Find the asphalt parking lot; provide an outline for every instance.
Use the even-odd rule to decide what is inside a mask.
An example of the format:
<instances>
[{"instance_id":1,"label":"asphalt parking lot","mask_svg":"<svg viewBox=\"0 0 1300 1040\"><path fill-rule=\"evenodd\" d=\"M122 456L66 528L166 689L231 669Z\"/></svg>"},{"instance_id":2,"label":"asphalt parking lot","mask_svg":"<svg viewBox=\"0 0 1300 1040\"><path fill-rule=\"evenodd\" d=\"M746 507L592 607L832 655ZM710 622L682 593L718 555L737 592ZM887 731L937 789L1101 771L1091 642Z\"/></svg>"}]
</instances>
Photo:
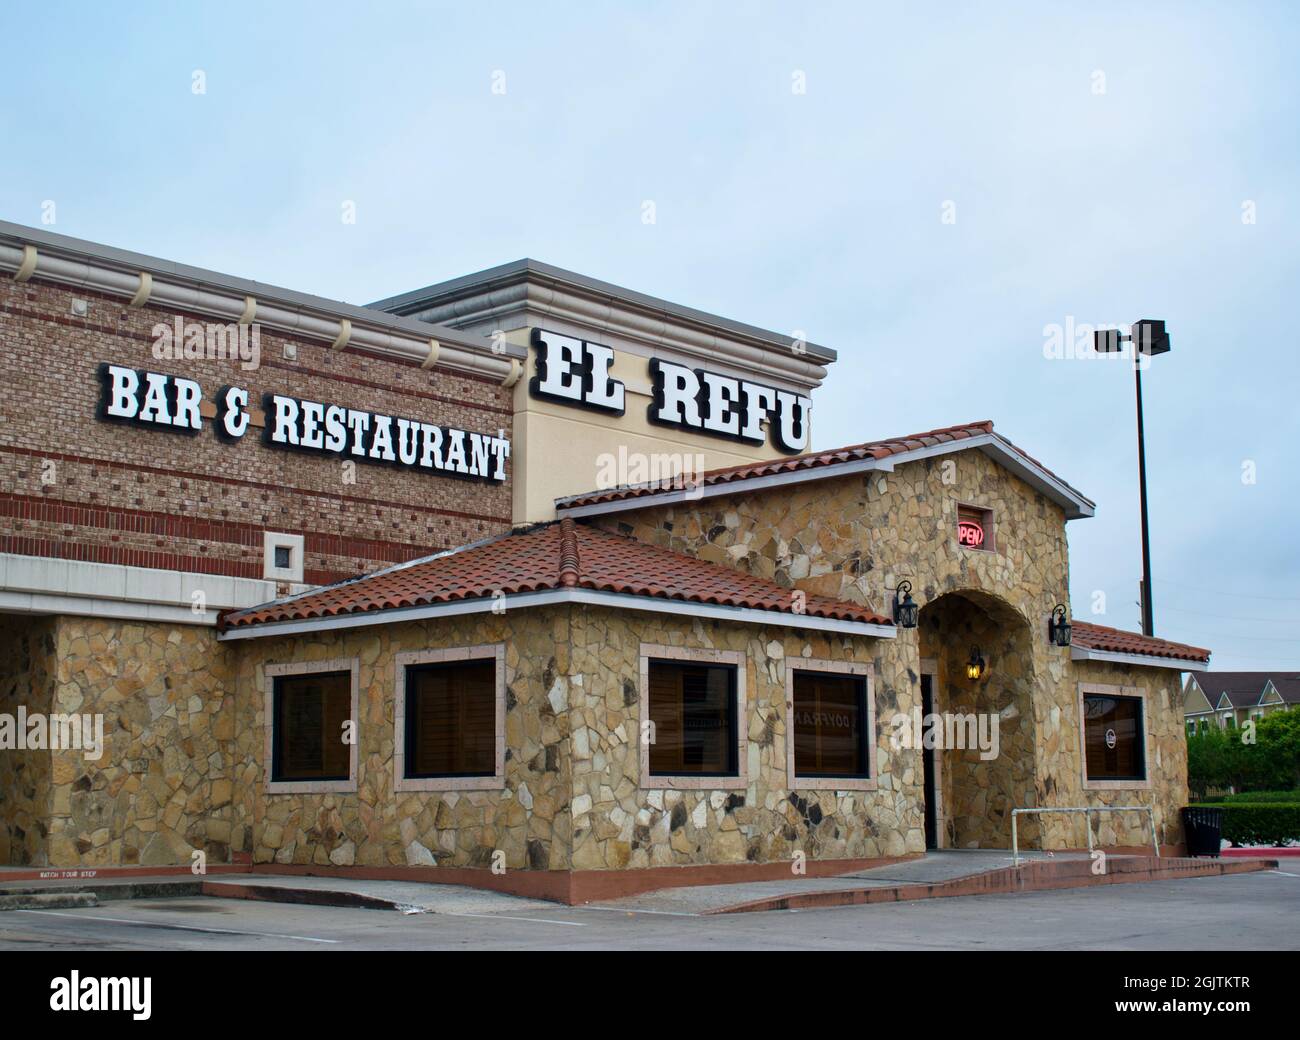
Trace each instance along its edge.
<instances>
[{"instance_id":1,"label":"asphalt parking lot","mask_svg":"<svg viewBox=\"0 0 1300 1040\"><path fill-rule=\"evenodd\" d=\"M1300 949L1300 871L1280 871L1003 896L981 896L792 912L700 916L607 908L528 905L524 911L404 914L392 911L328 908L201 897L113 902L87 909L10 911L0 914L0 950L518 950L522 949L973 950L1023 950Z\"/></svg>"}]
</instances>

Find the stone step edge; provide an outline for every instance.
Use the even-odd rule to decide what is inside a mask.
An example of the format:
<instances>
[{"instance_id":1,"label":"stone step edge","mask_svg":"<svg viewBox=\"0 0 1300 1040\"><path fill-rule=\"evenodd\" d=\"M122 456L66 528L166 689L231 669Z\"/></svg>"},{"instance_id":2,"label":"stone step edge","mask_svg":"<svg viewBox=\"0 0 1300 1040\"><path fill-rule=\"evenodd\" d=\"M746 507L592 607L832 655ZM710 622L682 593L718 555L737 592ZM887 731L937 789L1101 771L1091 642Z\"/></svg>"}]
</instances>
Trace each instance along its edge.
<instances>
[{"instance_id":1,"label":"stone step edge","mask_svg":"<svg viewBox=\"0 0 1300 1040\"><path fill-rule=\"evenodd\" d=\"M0 909L23 909L52 907L93 907L107 901L174 898L201 896L332 907L409 911L409 906L389 899L336 889L299 888L251 883L216 881L195 878L145 883L121 881L79 886L75 889L35 886L0 890Z\"/></svg>"},{"instance_id":2,"label":"stone step edge","mask_svg":"<svg viewBox=\"0 0 1300 1040\"><path fill-rule=\"evenodd\" d=\"M27 896L41 894L89 893L102 902L134 899L165 898L201 895L201 884L198 878L169 881L138 882L129 880L104 881L93 883L71 884L55 881L45 885L29 885L0 888L0 896Z\"/></svg>"},{"instance_id":3,"label":"stone step edge","mask_svg":"<svg viewBox=\"0 0 1300 1040\"><path fill-rule=\"evenodd\" d=\"M919 883L832 890L768 897L703 911L704 915L809 909L979 895L1010 894L1037 891L1256 872L1279 868L1276 860L1261 859L1225 861L1181 858L1175 861L1135 857L1125 861L1112 861L1111 872L1101 875L1092 874L1090 861L1051 862L1038 860L1018 867L1007 867L941 882Z\"/></svg>"},{"instance_id":4,"label":"stone step edge","mask_svg":"<svg viewBox=\"0 0 1300 1040\"><path fill-rule=\"evenodd\" d=\"M96 907L100 905L96 896L89 892L73 891L75 892L37 892L0 894L0 912L10 911L63 909Z\"/></svg>"},{"instance_id":5,"label":"stone step edge","mask_svg":"<svg viewBox=\"0 0 1300 1040\"><path fill-rule=\"evenodd\" d=\"M393 900L337 889L295 888L284 886L240 883L224 881L203 881L200 886L202 895L214 897L293 904L348 908L404 911L411 909L408 905Z\"/></svg>"}]
</instances>

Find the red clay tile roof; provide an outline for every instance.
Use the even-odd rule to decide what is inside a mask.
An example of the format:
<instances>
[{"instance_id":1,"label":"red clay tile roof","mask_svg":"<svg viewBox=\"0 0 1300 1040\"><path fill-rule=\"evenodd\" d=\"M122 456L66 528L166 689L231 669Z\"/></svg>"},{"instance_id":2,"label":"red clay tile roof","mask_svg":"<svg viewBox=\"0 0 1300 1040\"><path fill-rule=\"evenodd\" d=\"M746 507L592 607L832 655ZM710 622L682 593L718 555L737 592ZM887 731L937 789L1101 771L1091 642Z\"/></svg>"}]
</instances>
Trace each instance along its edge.
<instances>
[{"instance_id":1,"label":"red clay tile roof","mask_svg":"<svg viewBox=\"0 0 1300 1040\"><path fill-rule=\"evenodd\" d=\"M710 486L869 459L881 459L907 452L993 433L993 423L990 419L908 435L898 438L879 440L832 450L760 461L706 472L700 481L703 485ZM627 485L557 500L557 507L561 510L640 497L664 491L662 485ZM1010 450L1069 489L1069 487L1039 462L1000 436L999 441ZM1070 487L1073 493L1086 502L1085 497Z\"/></svg>"},{"instance_id":2,"label":"red clay tile roof","mask_svg":"<svg viewBox=\"0 0 1300 1040\"><path fill-rule=\"evenodd\" d=\"M432 605L492 596L498 589L506 595L572 587L607 592L792 614L791 591L767 580L566 519L526 529L279 601L226 614L220 621L223 630L245 626ZM803 613L817 617L892 626L892 620L844 600L808 595Z\"/></svg>"},{"instance_id":3,"label":"red clay tile roof","mask_svg":"<svg viewBox=\"0 0 1300 1040\"><path fill-rule=\"evenodd\" d=\"M1072 624L1072 643L1081 647L1106 652L1132 654L1208 663L1210 656L1209 650L1126 631L1074 620Z\"/></svg>"}]
</instances>

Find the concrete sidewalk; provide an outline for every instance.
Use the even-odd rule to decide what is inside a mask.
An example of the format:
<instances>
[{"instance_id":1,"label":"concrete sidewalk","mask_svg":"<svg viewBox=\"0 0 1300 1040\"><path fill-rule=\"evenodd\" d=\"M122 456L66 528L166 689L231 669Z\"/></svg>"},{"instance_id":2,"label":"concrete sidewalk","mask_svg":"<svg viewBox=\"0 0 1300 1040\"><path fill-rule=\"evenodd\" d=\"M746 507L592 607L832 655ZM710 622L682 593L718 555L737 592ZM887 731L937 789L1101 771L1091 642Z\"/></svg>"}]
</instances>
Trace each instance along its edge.
<instances>
[{"instance_id":1,"label":"concrete sidewalk","mask_svg":"<svg viewBox=\"0 0 1300 1040\"><path fill-rule=\"evenodd\" d=\"M730 908L763 900L793 897L823 892L850 892L870 888L890 889L905 885L934 885L1013 866L1012 853L999 850L931 850L922 858L830 877L805 877L792 874L789 878L773 881L673 888L600 903L604 907L647 912L703 914L725 912ZM1059 853L1054 856L1039 852L1021 852L1021 863L1043 860L1088 860L1087 853Z\"/></svg>"},{"instance_id":2,"label":"concrete sidewalk","mask_svg":"<svg viewBox=\"0 0 1300 1040\"><path fill-rule=\"evenodd\" d=\"M525 898L468 886L395 881L355 880L327 877L251 875L204 880L202 887L203 895L271 901L397 910L408 913L458 914L462 915L495 914L555 908L556 904L549 901Z\"/></svg>"},{"instance_id":3,"label":"concrete sidewalk","mask_svg":"<svg viewBox=\"0 0 1300 1040\"><path fill-rule=\"evenodd\" d=\"M963 850L927 854L915 872L890 868L862 872L863 876L852 878L858 884L781 893L709 909L704 913L731 913L806 909L980 895L1010 894L1247 873L1277 869L1277 860L1226 860L1110 854L1103 863L1095 863L1087 853L1021 855L1021 864L1015 867L1007 854L993 853L984 868L974 872L961 872L962 858L972 854Z\"/></svg>"},{"instance_id":4,"label":"concrete sidewalk","mask_svg":"<svg viewBox=\"0 0 1300 1040\"><path fill-rule=\"evenodd\" d=\"M128 877L56 878L7 882L0 870L0 894L92 893L102 901L136 898L207 895L298 903L384 909L418 908L430 912L489 912L497 906L531 909L556 905L547 901L522 898L472 887L445 884L249 872L211 874L199 877L186 872L153 875L145 870ZM808 877L792 874L779 880L668 888L595 904L603 907L705 914L753 900L824 890L851 890L863 887L942 882L1011 865L1011 854L999 851L955 850L928 853L925 857L837 876ZM1048 857L1041 852L1022 853L1022 861Z\"/></svg>"},{"instance_id":5,"label":"concrete sidewalk","mask_svg":"<svg viewBox=\"0 0 1300 1040\"><path fill-rule=\"evenodd\" d=\"M409 913L484 914L517 912L555 907L553 903L459 885L304 876L242 873L200 877L191 875L141 875L88 880L64 879L6 882L0 880L0 910L56 905L61 897L70 906L96 905L117 900L179 898L204 896L332 907L391 910Z\"/></svg>"},{"instance_id":6,"label":"concrete sidewalk","mask_svg":"<svg viewBox=\"0 0 1300 1040\"><path fill-rule=\"evenodd\" d=\"M1088 853L1021 853L1021 866L1013 866L1010 852L994 850L945 850L929 852L922 858L834 876L812 878L793 874L780 880L667 888L649 893L591 904L593 908L630 913L692 916L894 902L972 895L1002 894L1239 873L1278 868L1276 859L1201 860L1114 854L1107 857L1105 874L1096 875ZM505 915L555 908L556 903L452 884L264 873L223 873L197 877L187 873L151 875L143 872L127 877L5 880L0 872L0 910L53 905L86 906L114 900L206 896L295 904L469 916Z\"/></svg>"}]
</instances>

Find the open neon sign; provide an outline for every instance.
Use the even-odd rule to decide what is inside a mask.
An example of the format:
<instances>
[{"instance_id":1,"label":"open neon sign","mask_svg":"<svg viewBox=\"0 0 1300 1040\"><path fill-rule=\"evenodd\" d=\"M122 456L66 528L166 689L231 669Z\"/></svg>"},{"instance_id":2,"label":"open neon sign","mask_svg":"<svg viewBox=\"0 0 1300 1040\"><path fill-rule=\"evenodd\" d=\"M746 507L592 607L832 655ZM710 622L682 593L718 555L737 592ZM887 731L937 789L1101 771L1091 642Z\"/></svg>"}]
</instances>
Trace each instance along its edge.
<instances>
[{"instance_id":1,"label":"open neon sign","mask_svg":"<svg viewBox=\"0 0 1300 1040\"><path fill-rule=\"evenodd\" d=\"M985 538L985 533L982 525L976 521L963 519L958 522L958 540L960 545L975 548L982 548Z\"/></svg>"}]
</instances>

